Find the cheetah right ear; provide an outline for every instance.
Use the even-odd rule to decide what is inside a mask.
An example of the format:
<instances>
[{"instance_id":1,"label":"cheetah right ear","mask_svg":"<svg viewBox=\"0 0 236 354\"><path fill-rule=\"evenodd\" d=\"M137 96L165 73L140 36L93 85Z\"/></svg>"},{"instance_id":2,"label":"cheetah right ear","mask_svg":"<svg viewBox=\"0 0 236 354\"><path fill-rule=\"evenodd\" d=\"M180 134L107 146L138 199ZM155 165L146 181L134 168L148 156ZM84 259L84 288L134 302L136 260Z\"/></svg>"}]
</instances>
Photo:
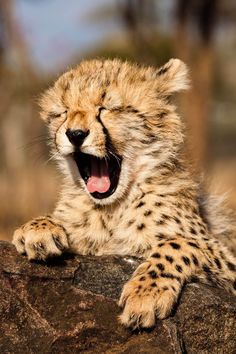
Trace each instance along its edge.
<instances>
[{"instance_id":1,"label":"cheetah right ear","mask_svg":"<svg viewBox=\"0 0 236 354\"><path fill-rule=\"evenodd\" d=\"M159 93L164 96L168 96L176 92L188 89L189 86L188 69L185 63L178 59L171 59L156 71L155 75L155 79L158 92Z\"/></svg>"}]
</instances>

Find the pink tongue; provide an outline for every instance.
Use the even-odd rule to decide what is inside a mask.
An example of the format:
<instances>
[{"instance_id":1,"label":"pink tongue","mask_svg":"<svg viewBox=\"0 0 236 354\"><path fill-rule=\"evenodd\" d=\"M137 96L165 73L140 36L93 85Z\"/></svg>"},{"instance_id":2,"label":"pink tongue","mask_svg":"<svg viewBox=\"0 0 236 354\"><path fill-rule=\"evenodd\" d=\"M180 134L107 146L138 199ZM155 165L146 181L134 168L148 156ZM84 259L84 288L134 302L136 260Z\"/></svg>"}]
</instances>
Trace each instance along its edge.
<instances>
[{"instance_id":1,"label":"pink tongue","mask_svg":"<svg viewBox=\"0 0 236 354\"><path fill-rule=\"evenodd\" d=\"M90 193L98 192L100 193L104 193L108 191L110 187L110 180L107 165L105 161L103 160L102 159L99 163L98 159L92 158L91 161L91 175L88 180L87 184L87 188Z\"/></svg>"}]
</instances>

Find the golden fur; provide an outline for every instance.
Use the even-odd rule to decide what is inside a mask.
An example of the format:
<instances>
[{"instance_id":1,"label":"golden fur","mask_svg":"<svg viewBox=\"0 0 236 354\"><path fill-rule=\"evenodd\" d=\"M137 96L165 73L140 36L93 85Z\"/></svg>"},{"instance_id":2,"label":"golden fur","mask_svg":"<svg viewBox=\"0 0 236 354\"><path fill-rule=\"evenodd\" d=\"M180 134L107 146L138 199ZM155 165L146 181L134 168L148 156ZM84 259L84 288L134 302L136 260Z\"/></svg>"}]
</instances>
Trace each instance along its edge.
<instances>
[{"instance_id":1,"label":"golden fur","mask_svg":"<svg viewBox=\"0 0 236 354\"><path fill-rule=\"evenodd\" d=\"M100 60L84 61L77 67L61 76L52 88L46 91L41 100L42 117L48 125L51 138L52 151L64 175L64 181L60 199L52 215L37 218L25 224L14 233L13 242L20 253L26 253L29 259L45 259L49 256L59 255L66 249L81 254L103 255L108 254L131 255L146 257L146 261L138 267L132 278L125 286L121 295L120 304L124 309L120 319L124 325L132 327L149 327L154 325L156 317L163 318L169 315L178 298L184 283L196 277L210 283L216 284L235 293L235 259L213 234L205 203L201 201L198 183L194 182L183 158L183 130L182 123L171 101L171 95L188 87L187 69L184 63L177 59L172 59L160 69L142 67L117 60ZM106 198L100 199L94 198L88 191L73 157L74 147L65 135L68 129L77 129L90 132L80 147L81 152L106 159L107 153L122 157L121 171L117 188L113 194Z\"/></svg>"}]
</instances>

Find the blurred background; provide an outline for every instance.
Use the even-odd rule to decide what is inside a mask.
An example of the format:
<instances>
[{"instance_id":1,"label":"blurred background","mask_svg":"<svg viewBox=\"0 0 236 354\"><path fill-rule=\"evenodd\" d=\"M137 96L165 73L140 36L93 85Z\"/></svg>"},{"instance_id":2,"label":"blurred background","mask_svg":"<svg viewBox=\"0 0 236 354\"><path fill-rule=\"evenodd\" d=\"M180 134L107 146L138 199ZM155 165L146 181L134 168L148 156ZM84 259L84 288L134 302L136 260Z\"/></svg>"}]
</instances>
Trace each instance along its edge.
<instances>
[{"instance_id":1,"label":"blurred background","mask_svg":"<svg viewBox=\"0 0 236 354\"><path fill-rule=\"evenodd\" d=\"M158 66L164 64L170 57L179 57L190 66L192 89L187 93L179 95L179 109L187 125L188 149L195 162L194 166L199 175L203 170L206 177L211 183L213 191L228 192L229 205L236 210L236 0L96 0L92 1L80 0L0 0L0 172L0 239L11 239L15 227L33 217L49 212L55 203L60 185L60 174L50 157L47 146L47 132L39 117L36 100L40 92L46 88L64 71L86 58L99 57L111 58L115 57Z\"/></svg>"}]
</instances>

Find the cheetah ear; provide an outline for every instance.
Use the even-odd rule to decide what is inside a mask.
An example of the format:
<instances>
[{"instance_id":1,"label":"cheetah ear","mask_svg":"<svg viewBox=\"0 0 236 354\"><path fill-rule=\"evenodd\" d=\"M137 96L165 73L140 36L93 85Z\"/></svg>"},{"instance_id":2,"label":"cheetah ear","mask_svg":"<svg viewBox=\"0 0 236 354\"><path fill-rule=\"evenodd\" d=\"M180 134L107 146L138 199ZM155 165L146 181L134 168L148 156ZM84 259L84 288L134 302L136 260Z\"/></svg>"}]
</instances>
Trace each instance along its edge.
<instances>
[{"instance_id":1,"label":"cheetah ear","mask_svg":"<svg viewBox=\"0 0 236 354\"><path fill-rule=\"evenodd\" d=\"M156 71L155 75L155 79L157 87L159 93L164 96L168 96L174 93L179 91L186 90L189 86L188 69L185 63L178 59L171 59Z\"/></svg>"}]
</instances>

